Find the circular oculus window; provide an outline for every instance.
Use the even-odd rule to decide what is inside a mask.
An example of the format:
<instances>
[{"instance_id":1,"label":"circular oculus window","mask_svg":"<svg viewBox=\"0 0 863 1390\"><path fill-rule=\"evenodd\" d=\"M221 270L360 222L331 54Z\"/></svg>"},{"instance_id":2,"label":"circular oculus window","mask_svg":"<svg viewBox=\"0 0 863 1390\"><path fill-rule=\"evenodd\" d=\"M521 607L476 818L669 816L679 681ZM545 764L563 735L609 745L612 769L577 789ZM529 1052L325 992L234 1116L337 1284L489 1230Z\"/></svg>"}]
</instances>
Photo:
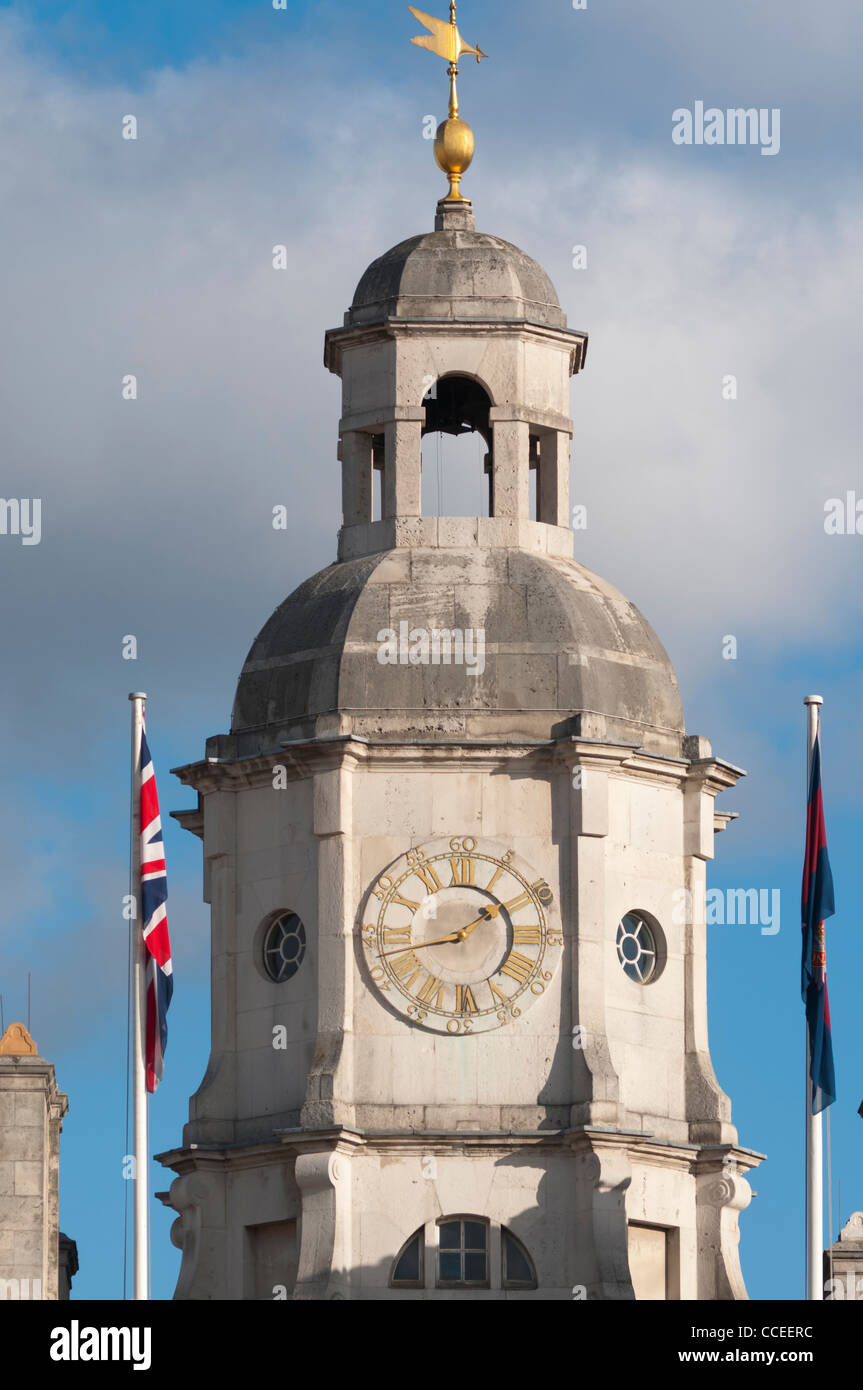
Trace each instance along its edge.
<instances>
[{"instance_id":1,"label":"circular oculus window","mask_svg":"<svg viewBox=\"0 0 863 1390\"><path fill-rule=\"evenodd\" d=\"M626 914L622 919L618 927L616 941L618 957L625 974L636 983L645 984L654 977L657 967L657 941L651 926L643 914L634 911Z\"/></svg>"},{"instance_id":2,"label":"circular oculus window","mask_svg":"<svg viewBox=\"0 0 863 1390\"><path fill-rule=\"evenodd\" d=\"M286 982L296 974L304 958L306 947L306 935L304 926L297 914L292 912L286 912L279 915L266 931L263 944L263 959L266 972L270 979L279 983Z\"/></svg>"}]
</instances>

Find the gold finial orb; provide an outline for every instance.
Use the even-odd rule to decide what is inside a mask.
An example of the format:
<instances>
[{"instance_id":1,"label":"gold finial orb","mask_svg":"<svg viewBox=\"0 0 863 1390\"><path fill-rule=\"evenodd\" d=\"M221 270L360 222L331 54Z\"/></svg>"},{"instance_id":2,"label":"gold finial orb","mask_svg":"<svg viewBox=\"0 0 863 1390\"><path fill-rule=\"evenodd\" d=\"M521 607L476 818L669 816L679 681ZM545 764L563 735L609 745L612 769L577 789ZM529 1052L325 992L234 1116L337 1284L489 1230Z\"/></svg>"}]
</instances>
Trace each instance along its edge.
<instances>
[{"instance_id":1,"label":"gold finial orb","mask_svg":"<svg viewBox=\"0 0 863 1390\"><path fill-rule=\"evenodd\" d=\"M438 126L434 144L434 153L437 164L448 177L450 186L448 197L453 200L463 199L463 195L459 192L459 185L462 175L472 163L475 145L472 128L458 117L450 117Z\"/></svg>"},{"instance_id":2,"label":"gold finial orb","mask_svg":"<svg viewBox=\"0 0 863 1390\"><path fill-rule=\"evenodd\" d=\"M465 200L459 190L460 178L472 162L474 151L474 136L471 127L459 118L456 80L458 73L458 60L465 52L476 56L477 63L487 56L479 46L471 46L462 39L456 24L456 0L450 0L450 22L439 20L409 6L410 11L430 33L413 38L412 43L425 48L448 61L448 74L450 78L449 118L438 126L434 146L435 159L449 180L448 200Z\"/></svg>"}]
</instances>

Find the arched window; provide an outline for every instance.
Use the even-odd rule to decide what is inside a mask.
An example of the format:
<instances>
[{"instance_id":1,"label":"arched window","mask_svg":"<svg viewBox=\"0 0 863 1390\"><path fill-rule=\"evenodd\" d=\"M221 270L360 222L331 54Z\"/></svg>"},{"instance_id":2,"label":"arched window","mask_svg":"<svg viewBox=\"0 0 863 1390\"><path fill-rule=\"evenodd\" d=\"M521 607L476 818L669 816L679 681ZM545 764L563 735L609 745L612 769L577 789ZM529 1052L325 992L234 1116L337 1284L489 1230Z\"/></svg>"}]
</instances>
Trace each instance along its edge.
<instances>
[{"instance_id":1,"label":"arched window","mask_svg":"<svg viewBox=\"0 0 863 1390\"><path fill-rule=\"evenodd\" d=\"M533 1264L524 1246L506 1227L502 1227L502 1283L504 1288L536 1288L536 1276Z\"/></svg>"},{"instance_id":2,"label":"arched window","mask_svg":"<svg viewBox=\"0 0 863 1390\"><path fill-rule=\"evenodd\" d=\"M531 1290L537 1287L536 1272L529 1253L522 1243L508 1228L476 1215L445 1216L426 1228L419 1228L403 1245L392 1265L389 1284L393 1289L422 1289L426 1287L425 1272L426 1229L434 1258L434 1287L444 1290L500 1289L505 1290ZM499 1263L494 1253L498 1247L496 1236L499 1231Z\"/></svg>"},{"instance_id":3,"label":"arched window","mask_svg":"<svg viewBox=\"0 0 863 1390\"><path fill-rule=\"evenodd\" d=\"M392 1287L413 1288L420 1288L424 1286L423 1269L424 1244L422 1227L403 1246L394 1263L389 1283Z\"/></svg>"},{"instance_id":4,"label":"arched window","mask_svg":"<svg viewBox=\"0 0 863 1390\"><path fill-rule=\"evenodd\" d=\"M487 1222L479 1218L444 1218L438 1222L438 1262L437 1287L488 1287L489 1228Z\"/></svg>"},{"instance_id":5,"label":"arched window","mask_svg":"<svg viewBox=\"0 0 863 1390\"><path fill-rule=\"evenodd\" d=\"M432 384L422 402L426 413L426 420L422 430L422 514L428 516L490 516L493 512L492 481L492 432L489 416L491 402L484 388L472 378L456 375L442 377Z\"/></svg>"}]
</instances>

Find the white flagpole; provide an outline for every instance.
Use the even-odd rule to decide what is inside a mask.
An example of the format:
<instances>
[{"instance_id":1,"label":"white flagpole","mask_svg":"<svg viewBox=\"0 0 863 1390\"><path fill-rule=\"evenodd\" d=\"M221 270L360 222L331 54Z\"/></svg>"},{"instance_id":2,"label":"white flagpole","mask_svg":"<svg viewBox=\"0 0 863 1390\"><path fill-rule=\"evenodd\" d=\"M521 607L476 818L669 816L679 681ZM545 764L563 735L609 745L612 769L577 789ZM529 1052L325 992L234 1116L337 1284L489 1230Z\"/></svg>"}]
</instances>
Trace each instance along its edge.
<instances>
[{"instance_id":1,"label":"white flagpole","mask_svg":"<svg viewBox=\"0 0 863 1390\"><path fill-rule=\"evenodd\" d=\"M807 1301L823 1301L823 1178L822 1155L822 1114L812 1115L812 1086L810 1067L808 1026L806 1026L806 1206ZM803 700L807 710L807 805L814 749L820 726L820 709L824 699L819 695L809 695Z\"/></svg>"},{"instance_id":2,"label":"white flagpole","mask_svg":"<svg viewBox=\"0 0 863 1390\"><path fill-rule=\"evenodd\" d=\"M148 1122L145 1047L146 1040L145 1021L146 977L142 931L140 880L140 758L146 694L137 691L128 697L132 704L131 754L132 762L132 891L136 914L131 918L132 1002L132 1065L134 1183L133 1238L134 1300L149 1299L148 1148Z\"/></svg>"}]
</instances>

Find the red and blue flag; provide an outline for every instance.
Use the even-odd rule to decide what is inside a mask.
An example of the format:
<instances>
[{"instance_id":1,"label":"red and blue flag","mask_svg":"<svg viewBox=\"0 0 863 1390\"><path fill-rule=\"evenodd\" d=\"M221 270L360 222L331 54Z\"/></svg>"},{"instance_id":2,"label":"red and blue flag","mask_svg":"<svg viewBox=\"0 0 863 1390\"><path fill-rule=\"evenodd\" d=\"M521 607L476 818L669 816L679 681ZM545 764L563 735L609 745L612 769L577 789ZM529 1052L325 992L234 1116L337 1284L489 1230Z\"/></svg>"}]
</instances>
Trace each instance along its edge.
<instances>
[{"instance_id":1,"label":"red and blue flag","mask_svg":"<svg viewBox=\"0 0 863 1390\"><path fill-rule=\"evenodd\" d=\"M172 965L167 916L167 883L162 830L154 770L145 734L142 729L140 761L140 890L142 931L145 953L146 1002L145 1009L145 1063L147 1092L154 1093L161 1079L167 1040L167 1012L173 992Z\"/></svg>"},{"instance_id":2,"label":"red and blue flag","mask_svg":"<svg viewBox=\"0 0 863 1390\"><path fill-rule=\"evenodd\" d=\"M830 1017L826 975L825 920L834 914L834 889L826 842L826 833L821 784L820 733L813 746L810 771L802 897L802 995L806 1008L813 1115L818 1113L835 1101L835 1080Z\"/></svg>"}]
</instances>

